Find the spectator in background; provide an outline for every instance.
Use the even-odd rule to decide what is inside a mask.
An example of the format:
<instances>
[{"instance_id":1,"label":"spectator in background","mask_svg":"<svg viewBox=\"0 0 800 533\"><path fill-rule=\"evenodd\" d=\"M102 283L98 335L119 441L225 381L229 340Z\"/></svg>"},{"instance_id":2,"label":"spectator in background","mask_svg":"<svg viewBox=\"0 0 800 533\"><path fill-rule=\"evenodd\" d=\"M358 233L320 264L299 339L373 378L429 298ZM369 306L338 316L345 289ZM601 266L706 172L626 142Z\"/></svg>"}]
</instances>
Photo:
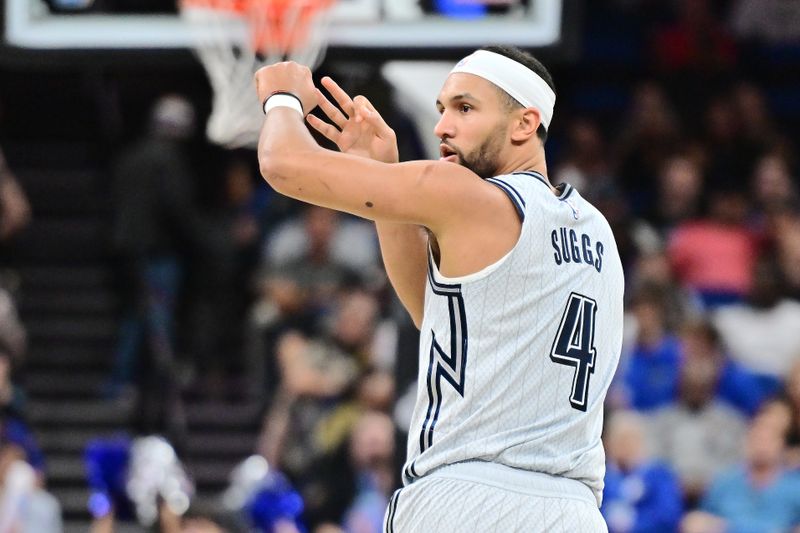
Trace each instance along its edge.
<instances>
[{"instance_id":1,"label":"spectator in background","mask_svg":"<svg viewBox=\"0 0 800 533\"><path fill-rule=\"evenodd\" d=\"M315 265L337 264L362 274L370 274L377 266L378 251L376 239L370 226L363 221L345 216L335 211L317 206L306 205L301 218L290 219L277 228L269 237L264 252L264 258L267 265L271 266L300 265L309 262Z\"/></svg>"},{"instance_id":2,"label":"spectator in background","mask_svg":"<svg viewBox=\"0 0 800 533\"><path fill-rule=\"evenodd\" d=\"M12 378L13 362L21 360L24 343L19 343L20 336L24 341L24 335L10 329L7 314L0 312L0 320L4 325L0 334L0 532L10 531L24 533L61 533L61 510L58 501L44 489L45 469L44 455L25 419L24 395Z\"/></svg>"},{"instance_id":3,"label":"spectator in background","mask_svg":"<svg viewBox=\"0 0 800 533\"><path fill-rule=\"evenodd\" d=\"M759 249L759 241L745 224L748 208L745 192L733 189L714 189L709 194L710 207L708 216L702 219L683 223L673 232L669 240L668 253L676 278L681 284L697 291L706 306L711 307L740 301L749 293L755 264Z\"/></svg>"},{"instance_id":4,"label":"spectator in background","mask_svg":"<svg viewBox=\"0 0 800 533\"><path fill-rule=\"evenodd\" d=\"M786 159L780 152L771 152L762 156L757 162L752 176L750 189L752 192L756 207L762 212L769 213L787 204L796 203L798 199L797 190Z\"/></svg>"},{"instance_id":5,"label":"spectator in background","mask_svg":"<svg viewBox=\"0 0 800 533\"><path fill-rule=\"evenodd\" d=\"M736 110L730 97L726 92L721 92L712 97L702 114L704 131L703 145L705 153L708 190L719 188L730 190L746 191L756 155L750 151L743 132L745 126Z\"/></svg>"},{"instance_id":6,"label":"spectator in background","mask_svg":"<svg viewBox=\"0 0 800 533\"><path fill-rule=\"evenodd\" d=\"M278 341L288 331L295 331L307 336L315 335L321 327L320 323L324 315L321 308L328 302L318 302L314 289L317 283L325 283L324 279L311 279L292 269L284 267L261 274L256 282L257 299L248 314L245 336L245 359L252 381L249 387L256 397L263 397L269 402L278 388L280 372L277 363L279 359L277 353Z\"/></svg>"},{"instance_id":7,"label":"spectator in background","mask_svg":"<svg viewBox=\"0 0 800 533\"><path fill-rule=\"evenodd\" d=\"M789 407L790 419L789 429L787 439L789 463L793 468L800 470L800 360L791 369L786 378L784 385L784 397L786 405Z\"/></svg>"},{"instance_id":8,"label":"spectator in background","mask_svg":"<svg viewBox=\"0 0 800 533\"><path fill-rule=\"evenodd\" d=\"M18 181L8 166L2 152L0 150L0 242L5 242L19 232L29 223L31 216L31 208L27 198Z\"/></svg>"},{"instance_id":9,"label":"spectator in background","mask_svg":"<svg viewBox=\"0 0 800 533\"><path fill-rule=\"evenodd\" d=\"M800 256L800 212L797 204L786 204L771 211L768 215L768 238L772 245L774 254L780 266L786 285L786 295L795 300L800 300Z\"/></svg>"},{"instance_id":10,"label":"spectator in background","mask_svg":"<svg viewBox=\"0 0 800 533\"><path fill-rule=\"evenodd\" d=\"M348 459L347 437L365 410L388 409L394 394L393 381L388 371L380 370L379 358L378 305L373 296L362 290L352 290L342 295L331 319L331 333L324 337L308 338L292 333L285 334L278 345L281 373L281 386L265 419L261 445L261 453L296 482L306 502L306 515L309 527L326 522L340 523L357 489L358 481Z\"/></svg>"},{"instance_id":11,"label":"spectator in background","mask_svg":"<svg viewBox=\"0 0 800 533\"><path fill-rule=\"evenodd\" d=\"M622 133L616 148L616 162L620 179L619 184L628 196L630 206L636 215L653 212L656 204L656 178L668 157L678 149L680 142L680 126L679 121L662 87L653 82L644 82L636 88L628 116L621 128Z\"/></svg>"},{"instance_id":12,"label":"spectator in background","mask_svg":"<svg viewBox=\"0 0 800 533\"><path fill-rule=\"evenodd\" d=\"M628 198L620 188L609 182L595 187L592 192L592 199L595 205L605 216L612 230L621 257L624 270L628 272L634 265L637 257L644 250L651 250L660 246L660 239L656 231L647 223L633 214Z\"/></svg>"},{"instance_id":13,"label":"spectator in background","mask_svg":"<svg viewBox=\"0 0 800 533\"><path fill-rule=\"evenodd\" d=\"M794 364L800 360L800 303L785 297L786 286L782 279L781 271L773 258L764 256L759 261L754 271L754 277L750 294L745 302L720 308L713 314L714 325L720 333L723 344L731 358L744 366L750 371L771 376L777 379L783 379Z\"/></svg>"},{"instance_id":14,"label":"spectator in background","mask_svg":"<svg viewBox=\"0 0 800 533\"><path fill-rule=\"evenodd\" d=\"M190 348L195 364L194 390L200 396L240 395L245 392L257 397L257 380L245 375L248 388L242 387L234 371L241 362L245 316L252 299L254 273L259 261L260 244L263 232L262 221L266 211L268 196L264 187L257 187L255 173L245 154L234 153L223 170L220 198L213 215L213 223L228 235L225 245L215 246L212 253L208 253L203 261L195 262L188 290L187 304L189 308Z\"/></svg>"},{"instance_id":15,"label":"spectator in background","mask_svg":"<svg viewBox=\"0 0 800 533\"><path fill-rule=\"evenodd\" d=\"M41 480L34 469L26 460L26 452L20 447L0 438L0 531L18 533L61 533L62 529L61 509L58 501L50 494L43 490Z\"/></svg>"},{"instance_id":16,"label":"spectator in background","mask_svg":"<svg viewBox=\"0 0 800 533\"><path fill-rule=\"evenodd\" d=\"M25 332L17 317L10 298L4 291L0 290L0 441L19 448L24 458L36 471L40 479L44 480L44 456L26 420L25 394L15 381L14 368L25 358L26 342Z\"/></svg>"},{"instance_id":17,"label":"spectator in background","mask_svg":"<svg viewBox=\"0 0 800 533\"><path fill-rule=\"evenodd\" d=\"M668 236L673 229L683 223L695 218L699 214L701 193L703 186L703 178L701 170L696 162L686 155L671 156L663 163L658 176L658 183L657 202L652 213L647 217L660 231L662 235Z\"/></svg>"},{"instance_id":18,"label":"spectator in background","mask_svg":"<svg viewBox=\"0 0 800 533\"><path fill-rule=\"evenodd\" d=\"M755 417L749 429L746 440L744 465L734 467L718 476L704 496L699 511L691 513L683 519L682 528L683 533L699 533L791 531L800 525L800 473L787 470L785 463L785 429L775 422L773 417L762 413Z\"/></svg>"},{"instance_id":19,"label":"spectator in background","mask_svg":"<svg viewBox=\"0 0 800 533\"><path fill-rule=\"evenodd\" d=\"M8 358L9 366L18 366L24 361L27 348L27 333L21 321L14 301L10 293L0 286L0 348L0 353L4 356Z\"/></svg>"},{"instance_id":20,"label":"spectator in background","mask_svg":"<svg viewBox=\"0 0 800 533\"><path fill-rule=\"evenodd\" d=\"M685 360L680 370L679 396L675 402L654 414L650 431L655 456L672 465L679 477L682 488L689 502L695 502L704 491L715 475L740 459L740 443L745 431L745 418L716 397L720 371L715 360L705 357L692 356Z\"/></svg>"},{"instance_id":21,"label":"spectator in background","mask_svg":"<svg viewBox=\"0 0 800 533\"><path fill-rule=\"evenodd\" d=\"M372 295L364 291L356 290L343 293L332 316L330 334L319 337L307 337L295 332L285 333L278 342L277 351L280 374L280 388L265 421L262 444L262 453L269 463L277 466L293 479L304 479L313 460L336 448L344 439L358 414L359 406L352 401L360 378L373 362L375 335L378 317L378 304Z\"/></svg>"},{"instance_id":22,"label":"spectator in background","mask_svg":"<svg viewBox=\"0 0 800 533\"><path fill-rule=\"evenodd\" d=\"M749 82L741 82L733 87L730 94L731 104L741 126L740 131L744 152L753 163L771 150L777 153L791 153L791 147L789 142L778 130L770 114L763 90L759 86Z\"/></svg>"},{"instance_id":23,"label":"spectator in background","mask_svg":"<svg viewBox=\"0 0 800 533\"><path fill-rule=\"evenodd\" d=\"M609 527L609 533L666 533L676 530L682 511L682 494L677 478L668 465L649 457L645 440L647 429L646 421L635 413L627 411L617 411L612 416L605 429L604 443L607 455L607 464L603 502L601 511Z\"/></svg>"},{"instance_id":24,"label":"spectator in background","mask_svg":"<svg viewBox=\"0 0 800 533\"><path fill-rule=\"evenodd\" d=\"M636 293L639 287L647 285L658 287L664 296L665 312L665 323L668 330L676 332L683 326L686 321L699 318L703 315L702 303L697 297L694 292L679 285L674 278L668 256L663 248L656 248L652 249L642 249L636 259L634 275L629 278L628 286L632 287L632 293Z\"/></svg>"},{"instance_id":25,"label":"spectator in background","mask_svg":"<svg viewBox=\"0 0 800 533\"><path fill-rule=\"evenodd\" d=\"M785 464L788 469L800 472L800 448L798 444L797 438L795 413L790 399L783 395L779 395L765 402L760 409L758 416L764 419L764 423L770 423L786 437L786 441Z\"/></svg>"},{"instance_id":26,"label":"spectator in background","mask_svg":"<svg viewBox=\"0 0 800 533\"><path fill-rule=\"evenodd\" d=\"M682 334L682 350L684 364L693 360L707 360L716 373L715 381L716 385L715 397L749 417L754 415L765 400L778 392L779 382L774 378L749 371L740 364L732 360L725 354L718 331L705 319L686 325Z\"/></svg>"},{"instance_id":27,"label":"spectator in background","mask_svg":"<svg viewBox=\"0 0 800 533\"><path fill-rule=\"evenodd\" d=\"M173 378L175 359L175 311L184 272L185 261L191 253L202 255L211 248L213 229L204 221L196 202L193 178L183 144L193 135L195 124L194 109L186 99L172 95L160 98L153 107L147 135L119 155L114 171L114 219L112 225L112 242L121 270L121 285L125 291L125 308L116 351L112 380L107 394L115 398L132 383L137 362L146 364L152 368L142 374L141 432L150 433L162 430L162 423L169 425L173 440L178 441L182 417L178 390ZM148 358L138 357L141 350L147 350Z\"/></svg>"},{"instance_id":28,"label":"spectator in background","mask_svg":"<svg viewBox=\"0 0 800 533\"><path fill-rule=\"evenodd\" d=\"M567 182L580 191L582 195L588 199L593 200L597 192L613 183L613 178L608 157L608 149L603 135L595 122L585 118L577 118L570 125L568 131L568 143L566 156L555 172L556 182Z\"/></svg>"},{"instance_id":29,"label":"spectator in background","mask_svg":"<svg viewBox=\"0 0 800 533\"><path fill-rule=\"evenodd\" d=\"M310 205L305 207L300 218L287 220L268 237L264 250L262 271L257 282L257 299L253 306L248 322L246 357L253 374L264 384L262 388L268 398L274 393L280 371L274 364L277 360L276 347L280 336L291 328L309 336L317 335L322 328L322 321L341 287L356 284L375 274L377 266L377 251L374 232L362 222L348 220L343 222L340 214L332 210Z\"/></svg>"},{"instance_id":30,"label":"spectator in background","mask_svg":"<svg viewBox=\"0 0 800 533\"><path fill-rule=\"evenodd\" d=\"M636 410L645 411L655 409L671 403L677 396L679 371L681 360L679 339L667 329L665 314L666 295L657 285L649 284L639 288L629 306L636 320L637 328L637 338L624 367L621 371L624 376L624 388L627 398L627 405Z\"/></svg>"},{"instance_id":31,"label":"spectator in background","mask_svg":"<svg viewBox=\"0 0 800 533\"><path fill-rule=\"evenodd\" d=\"M355 473L357 489L352 502L345 514L344 528L347 533L380 533L383 529L383 519L394 484L393 460L394 454L394 428L392 420L384 413L369 410L361 416L353 429L349 442L350 463Z\"/></svg>"}]
</instances>

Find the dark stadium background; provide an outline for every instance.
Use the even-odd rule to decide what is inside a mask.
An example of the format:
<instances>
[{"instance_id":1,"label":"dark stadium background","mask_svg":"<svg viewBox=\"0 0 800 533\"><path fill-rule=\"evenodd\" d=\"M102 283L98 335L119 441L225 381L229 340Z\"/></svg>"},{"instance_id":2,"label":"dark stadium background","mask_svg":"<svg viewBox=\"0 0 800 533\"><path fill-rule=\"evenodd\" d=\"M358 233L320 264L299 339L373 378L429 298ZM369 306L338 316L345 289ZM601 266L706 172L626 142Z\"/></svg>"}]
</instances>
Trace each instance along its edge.
<instances>
[{"instance_id":1,"label":"dark stadium background","mask_svg":"<svg viewBox=\"0 0 800 533\"><path fill-rule=\"evenodd\" d=\"M323 241L346 224L269 193L259 176L254 151L224 149L206 142L202 131L213 96L204 71L189 51L36 51L0 47L0 147L30 206L30 218L0 240L0 285L14 302L0 319L0 359L12 368L1 384L0 457L6 459L21 449L61 508L66 531L85 531L89 522L85 450L92 439L158 433L168 436L198 488L190 515L205 516L236 532L246 518L224 510L219 499L233 467L253 452L275 453L306 502L306 522L344 524L359 487L357 452L348 446L350 432L364 412L394 416L394 454L381 447L361 467L397 476L405 451L403 427L394 404L416 377L416 335L378 270L338 265L329 256L317 270L268 260L263 251L270 234L294 220L316 225ZM626 443L609 456L616 460L604 510L612 531L677 531L682 516L684 531L713 531L719 524L693 511L704 510L751 531L768 531L770 519L800 507L796 500L745 509L745 489L729 478L709 497L711 483L737 464L752 466L754 441L786 441L781 487L800 487L800 348L800 171L797 140L800 133L800 7L793 1L703 0L566 1L562 42L537 52L551 69L559 97L547 146L550 180L571 180L611 221L626 269L626 341L616 383L607 397L609 421L616 415ZM195 107L197 128L184 148L186 174L195 190L178 203L189 208L191 228L165 227L180 270L175 313L175 359L166 371L142 350L127 384L113 381L114 359L127 306L138 298L126 275L130 260L114 247L115 177L121 154L146 133L153 103L164 94L181 94ZM331 49L314 76L333 75L350 93L367 95L397 131L403 160L424 157L410 110L397 106L379 67L392 59L458 59L464 51L360 50ZM339 428L321 448L310 441L320 426L312 424L282 402L281 336L289 329L337 350L337 371L354 373L334 394L311 399L302 409ZM288 450L264 452L273 425L283 416L298 432L300 458ZM343 307L368 322L366 336L349 344L334 334ZM391 342L390 361L377 361L370 344L379 323ZM96 8L124 13L133 2L104 0ZM266 324L254 319L259 304L279 313ZM135 5L136 11L163 11L167 3L153 0ZM371 428L379 444L386 418L376 417ZM276 292L275 280L294 283L288 294ZM296 309L279 298L302 299ZM727 457L700 474L699 466ZM117 531L137 531L130 520Z\"/></svg>"}]
</instances>

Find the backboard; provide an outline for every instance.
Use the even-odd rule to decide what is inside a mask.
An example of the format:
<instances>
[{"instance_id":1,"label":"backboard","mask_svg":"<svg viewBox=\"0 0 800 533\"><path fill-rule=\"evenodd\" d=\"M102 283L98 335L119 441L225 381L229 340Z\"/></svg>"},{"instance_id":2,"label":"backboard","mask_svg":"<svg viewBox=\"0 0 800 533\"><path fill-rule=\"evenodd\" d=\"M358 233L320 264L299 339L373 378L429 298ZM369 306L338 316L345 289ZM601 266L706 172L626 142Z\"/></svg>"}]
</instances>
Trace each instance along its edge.
<instances>
[{"instance_id":1,"label":"backboard","mask_svg":"<svg viewBox=\"0 0 800 533\"><path fill-rule=\"evenodd\" d=\"M470 49L487 44L509 44L527 48L542 48L556 45L561 39L564 5L571 0L339 0L333 9L329 36L329 48L418 51L423 55L440 50ZM177 14L173 0L134 2L126 0L5 0L5 41L8 46L38 50L145 50L190 48L192 43L191 32Z\"/></svg>"}]
</instances>

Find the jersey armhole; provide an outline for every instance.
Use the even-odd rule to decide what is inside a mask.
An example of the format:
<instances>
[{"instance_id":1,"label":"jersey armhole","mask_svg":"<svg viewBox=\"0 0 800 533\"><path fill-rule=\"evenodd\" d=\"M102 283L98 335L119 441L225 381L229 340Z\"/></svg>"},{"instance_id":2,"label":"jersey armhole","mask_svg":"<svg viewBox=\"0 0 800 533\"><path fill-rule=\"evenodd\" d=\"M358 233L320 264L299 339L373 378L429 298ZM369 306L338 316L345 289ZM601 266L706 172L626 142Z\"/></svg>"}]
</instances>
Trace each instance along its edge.
<instances>
[{"instance_id":1,"label":"jersey armhole","mask_svg":"<svg viewBox=\"0 0 800 533\"><path fill-rule=\"evenodd\" d=\"M525 217L525 206L526 208L525 200L516 188L508 182L493 176L492 178L487 178L486 181L498 187L508 196L515 208L519 217L520 222L524 223Z\"/></svg>"}]
</instances>

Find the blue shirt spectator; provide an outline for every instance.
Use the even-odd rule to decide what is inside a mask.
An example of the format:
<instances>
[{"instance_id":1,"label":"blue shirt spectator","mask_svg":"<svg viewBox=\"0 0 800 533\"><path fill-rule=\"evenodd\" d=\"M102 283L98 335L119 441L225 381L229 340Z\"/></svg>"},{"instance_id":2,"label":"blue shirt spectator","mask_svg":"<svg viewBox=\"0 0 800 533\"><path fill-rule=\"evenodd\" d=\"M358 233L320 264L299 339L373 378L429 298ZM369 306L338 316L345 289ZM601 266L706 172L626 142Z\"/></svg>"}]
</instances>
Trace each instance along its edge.
<instances>
[{"instance_id":1,"label":"blue shirt spectator","mask_svg":"<svg viewBox=\"0 0 800 533\"><path fill-rule=\"evenodd\" d=\"M625 384L630 407L640 411L650 411L670 404L677 398L680 369L682 362L681 348L679 339L672 335L667 335L657 346L651 347L640 344L635 347L631 354L625 373ZM779 381L769 376L753 373L734 361L724 358L720 371L716 394L718 398L749 417L753 416L765 399L777 393L780 385Z\"/></svg>"},{"instance_id":2,"label":"blue shirt spectator","mask_svg":"<svg viewBox=\"0 0 800 533\"><path fill-rule=\"evenodd\" d=\"M706 359L717 367L717 381L715 397L727 403L749 417L753 416L765 399L775 394L779 389L779 384L776 379L751 372L741 365L731 360L725 353L722 347L719 334L711 323L706 320L700 320L685 327L681 339L681 359L683 364L692 359Z\"/></svg>"},{"instance_id":3,"label":"blue shirt spectator","mask_svg":"<svg viewBox=\"0 0 800 533\"><path fill-rule=\"evenodd\" d=\"M682 493L676 476L667 465L651 458L645 442L646 425L642 416L634 411L617 411L609 419L603 438L607 454L607 467L605 479L604 499L601 511L608 525L610 533L668 533L676 530L682 515Z\"/></svg>"},{"instance_id":4,"label":"blue shirt spectator","mask_svg":"<svg viewBox=\"0 0 800 533\"><path fill-rule=\"evenodd\" d=\"M631 407L639 411L651 410L671 403L677 396L680 361L681 360L679 339L672 335L666 335L658 345L652 347L641 344L637 344L631 354L625 374L625 383Z\"/></svg>"},{"instance_id":5,"label":"blue shirt spectator","mask_svg":"<svg viewBox=\"0 0 800 533\"><path fill-rule=\"evenodd\" d=\"M19 446L25 453L27 462L35 469L40 472L44 472L45 464L44 454L38 445L32 432L26 424L20 420L16 418L8 416L0 419L0 439L4 442Z\"/></svg>"},{"instance_id":6,"label":"blue shirt spectator","mask_svg":"<svg viewBox=\"0 0 800 533\"><path fill-rule=\"evenodd\" d=\"M681 492L677 478L666 464L654 461L648 461L625 473L613 464L608 465L605 478L604 500L601 511L608 524L610 533L664 533L676 531L683 511Z\"/></svg>"},{"instance_id":7,"label":"blue shirt spectator","mask_svg":"<svg viewBox=\"0 0 800 533\"><path fill-rule=\"evenodd\" d=\"M752 422L746 440L745 463L726 471L715 479L701 501L700 510L688 514L682 521L682 532L687 533L705 533L709 531L723 531L727 533L766 533L794 531L800 524L800 472L790 470L785 466L786 442L786 427L778 412L772 409L760 410Z\"/></svg>"},{"instance_id":8,"label":"blue shirt spectator","mask_svg":"<svg viewBox=\"0 0 800 533\"><path fill-rule=\"evenodd\" d=\"M723 364L720 374L717 390L717 397L748 416L753 416L764 401L768 398L775 395L781 389L779 380L770 376L753 373L734 361L727 359Z\"/></svg>"},{"instance_id":9,"label":"blue shirt spectator","mask_svg":"<svg viewBox=\"0 0 800 533\"><path fill-rule=\"evenodd\" d=\"M800 474L781 470L770 483L760 487L754 486L749 472L744 467L739 466L723 474L713 483L701 504L702 510L724 518L728 524L726 533L763 533L788 531L794 526L800 525Z\"/></svg>"}]
</instances>

